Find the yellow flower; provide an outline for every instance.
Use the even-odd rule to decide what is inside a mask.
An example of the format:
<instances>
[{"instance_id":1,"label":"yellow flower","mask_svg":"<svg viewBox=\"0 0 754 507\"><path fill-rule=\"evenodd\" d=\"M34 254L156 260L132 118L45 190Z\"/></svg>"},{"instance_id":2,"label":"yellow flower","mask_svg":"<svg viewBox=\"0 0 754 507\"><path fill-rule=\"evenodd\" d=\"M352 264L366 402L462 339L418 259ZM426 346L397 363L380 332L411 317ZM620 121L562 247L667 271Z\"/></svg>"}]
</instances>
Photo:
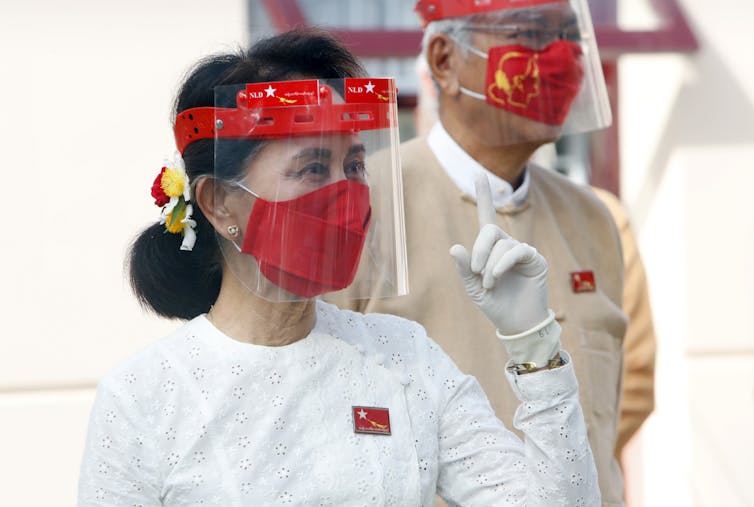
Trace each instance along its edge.
<instances>
[{"instance_id":1,"label":"yellow flower","mask_svg":"<svg viewBox=\"0 0 754 507\"><path fill-rule=\"evenodd\" d=\"M180 233L184 228L186 224L182 222L186 217L186 206L176 206L173 212L167 214L165 218L166 230L171 233ZM173 218L173 213L179 213L175 220Z\"/></svg>"},{"instance_id":2,"label":"yellow flower","mask_svg":"<svg viewBox=\"0 0 754 507\"><path fill-rule=\"evenodd\" d=\"M167 196L172 197L178 197L183 195L185 186L186 174L176 169L171 168L167 168L164 172L161 179L160 184L161 187Z\"/></svg>"}]
</instances>

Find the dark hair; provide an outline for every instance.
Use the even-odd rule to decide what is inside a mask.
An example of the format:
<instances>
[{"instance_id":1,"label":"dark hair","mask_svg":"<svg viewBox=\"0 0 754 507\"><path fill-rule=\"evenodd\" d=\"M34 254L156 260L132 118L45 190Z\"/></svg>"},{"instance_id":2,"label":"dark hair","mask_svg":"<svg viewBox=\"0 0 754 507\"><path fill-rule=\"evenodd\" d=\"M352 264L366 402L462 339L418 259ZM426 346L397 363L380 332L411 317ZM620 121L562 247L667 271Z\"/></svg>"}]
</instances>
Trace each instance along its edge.
<instances>
[{"instance_id":1,"label":"dark hair","mask_svg":"<svg viewBox=\"0 0 754 507\"><path fill-rule=\"evenodd\" d=\"M200 60L188 74L175 100L173 118L183 111L191 108L216 105L214 89L218 86L306 78L340 78L365 76L364 69L355 57L329 33L315 28L298 29L260 40L248 49L232 53L213 55ZM131 246L127 261L131 286L140 303L157 314L169 318L190 319L209 310L219 295L222 276L222 255L213 228L198 206L193 206L193 217L196 221L196 242L192 251L181 251L182 234L167 233L163 224L155 223L139 234ZM190 183L202 176L218 176L229 179L240 174L246 160L259 146L259 140L223 140L217 145L223 161L218 158L219 169L215 169L215 139L201 139L188 145L182 153ZM235 104L217 104L226 107L235 107Z\"/></svg>"}]
</instances>

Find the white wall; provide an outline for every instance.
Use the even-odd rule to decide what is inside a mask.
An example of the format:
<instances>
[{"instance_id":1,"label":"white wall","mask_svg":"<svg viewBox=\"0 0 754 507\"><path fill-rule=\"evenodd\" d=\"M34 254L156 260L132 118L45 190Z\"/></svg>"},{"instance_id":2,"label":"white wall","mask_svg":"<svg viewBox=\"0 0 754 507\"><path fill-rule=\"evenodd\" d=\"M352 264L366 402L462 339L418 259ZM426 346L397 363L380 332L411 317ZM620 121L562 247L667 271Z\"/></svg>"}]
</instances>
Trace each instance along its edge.
<instances>
[{"instance_id":1,"label":"white wall","mask_svg":"<svg viewBox=\"0 0 754 507\"><path fill-rule=\"evenodd\" d=\"M663 55L622 57L620 61L622 195L632 213L648 273L658 336L657 408L646 424L640 444L644 460L642 477L645 506L754 506L754 491L749 483L754 475L754 274L754 213L752 202L754 183L754 67L752 63L754 4L747 0L681 0L681 4L701 42L701 50L693 56ZM642 2L622 2L623 14L636 15Z\"/></svg>"},{"instance_id":2,"label":"white wall","mask_svg":"<svg viewBox=\"0 0 754 507\"><path fill-rule=\"evenodd\" d=\"M175 149L169 119L171 99L182 74L197 57L244 43L248 37L245 1L158 0L101 1L3 0L0 4L0 157L3 185L0 214L4 217L0 242L0 304L3 324L0 339L0 506L73 505L87 417L97 379L120 360L176 326L144 314L133 298L123 276L122 265L127 244L138 230L157 218L159 210L150 201L150 186L164 158Z\"/></svg>"}]
</instances>

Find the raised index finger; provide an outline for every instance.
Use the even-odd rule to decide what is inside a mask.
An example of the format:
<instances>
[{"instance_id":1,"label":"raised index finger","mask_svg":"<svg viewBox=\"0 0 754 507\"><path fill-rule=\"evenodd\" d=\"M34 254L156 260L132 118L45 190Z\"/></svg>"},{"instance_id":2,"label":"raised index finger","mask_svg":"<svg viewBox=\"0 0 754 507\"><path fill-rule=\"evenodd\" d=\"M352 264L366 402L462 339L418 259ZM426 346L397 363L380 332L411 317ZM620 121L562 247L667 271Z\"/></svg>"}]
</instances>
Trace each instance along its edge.
<instances>
[{"instance_id":1,"label":"raised index finger","mask_svg":"<svg viewBox=\"0 0 754 507\"><path fill-rule=\"evenodd\" d=\"M490 185L486 174L478 174L475 179L475 185L479 226L481 228L488 224L496 224L496 211L492 203L492 195Z\"/></svg>"}]
</instances>

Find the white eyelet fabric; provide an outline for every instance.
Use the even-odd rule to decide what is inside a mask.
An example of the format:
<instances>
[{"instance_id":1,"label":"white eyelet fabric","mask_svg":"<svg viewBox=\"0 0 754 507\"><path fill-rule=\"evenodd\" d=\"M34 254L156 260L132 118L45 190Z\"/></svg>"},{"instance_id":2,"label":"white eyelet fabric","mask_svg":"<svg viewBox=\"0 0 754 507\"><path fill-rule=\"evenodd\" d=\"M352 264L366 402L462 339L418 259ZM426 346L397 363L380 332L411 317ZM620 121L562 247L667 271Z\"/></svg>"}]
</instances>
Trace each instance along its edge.
<instances>
[{"instance_id":1,"label":"white eyelet fabric","mask_svg":"<svg viewBox=\"0 0 754 507\"><path fill-rule=\"evenodd\" d=\"M522 400L513 423L527 434L523 443L497 420L475 378L463 375L418 324L389 315L352 313L318 301L316 327L305 339L284 347L262 347L238 342L222 334L202 315L120 365L101 381L91 416L79 483L79 506L219 506L278 505L317 506L433 506L436 492L452 504L467 506L599 506L600 500L596 472L588 443L572 365L517 377L501 370ZM355 434L352 406L379 407L389 409L391 435Z\"/></svg>"}]
</instances>

